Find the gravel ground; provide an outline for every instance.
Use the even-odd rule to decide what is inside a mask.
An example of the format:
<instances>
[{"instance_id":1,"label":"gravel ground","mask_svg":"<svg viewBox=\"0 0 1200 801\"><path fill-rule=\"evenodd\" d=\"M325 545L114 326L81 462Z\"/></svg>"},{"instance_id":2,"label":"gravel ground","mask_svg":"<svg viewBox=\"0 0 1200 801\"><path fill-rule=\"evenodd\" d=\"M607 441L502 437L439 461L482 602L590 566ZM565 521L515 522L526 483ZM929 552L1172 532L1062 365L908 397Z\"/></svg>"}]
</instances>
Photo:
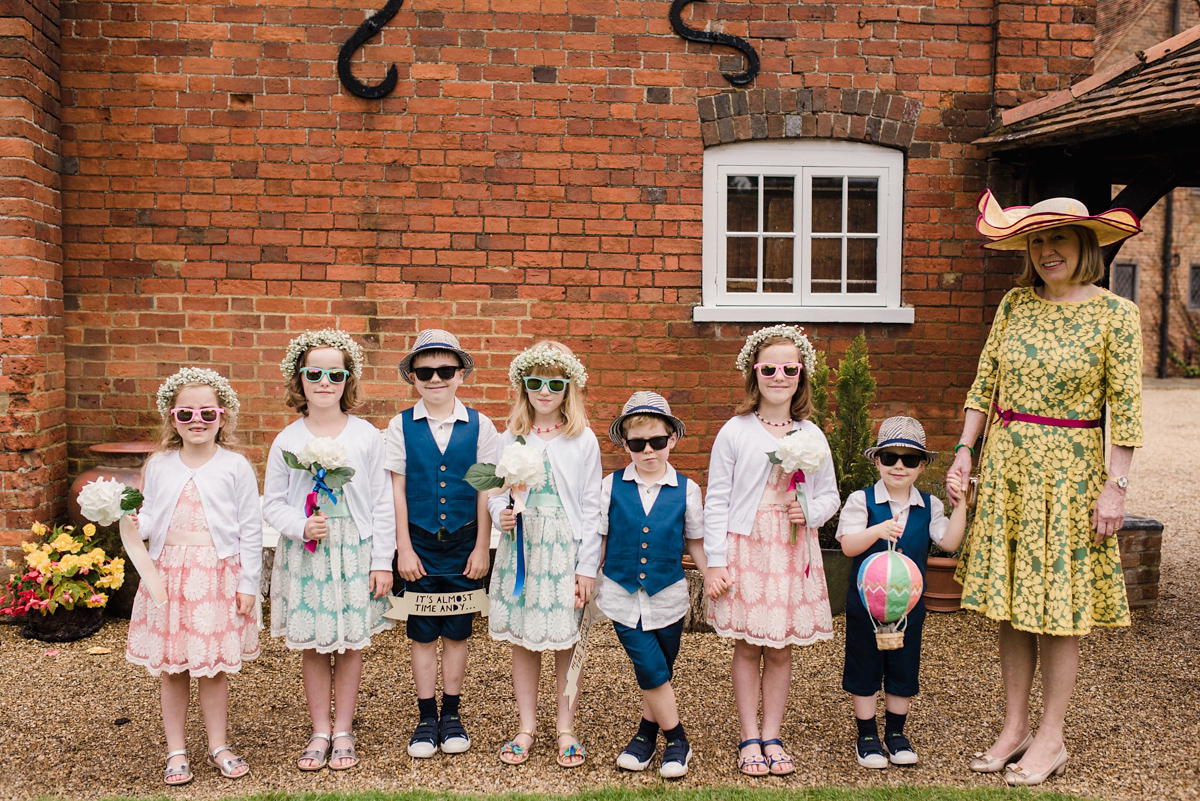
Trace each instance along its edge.
<instances>
[{"instance_id":1,"label":"gravel ground","mask_svg":"<svg viewBox=\"0 0 1200 801\"><path fill-rule=\"evenodd\" d=\"M631 670L609 624L595 626L577 727L590 755L582 769L562 771L553 762L551 673L543 672L539 741L527 765L507 768L495 758L499 745L517 729L507 651L485 635L475 637L462 709L475 744L468 754L414 761L403 752L416 714L403 634L387 632L367 654L357 719L361 765L349 772L300 773L293 765L309 731L297 656L264 635L264 654L231 679L230 739L253 766L253 775L233 783L203 766L204 736L194 698L188 740L196 782L168 792L161 780L165 743L159 716L158 682L123 659L126 623L111 620L99 634L81 643L53 646L22 640L13 626L0 626L0 698L5 699L6 721L0 733L0 797L25 799L43 796L84 798L162 796L207 799L257 793L364 789L563 792L604 785L635 787L660 785L657 773L627 774L614 767L614 758L632 733L640 707ZM1067 731L1071 760L1066 775L1048 783L1048 789L1110 799L1200 798L1195 742L1200 741L1200 684L1196 672L1200 520L1171 480L1200 471L1200 388L1196 384L1146 383L1147 445L1135 459L1127 508L1165 523L1162 600L1155 610L1136 612L1131 630L1101 631L1084 639L1082 667ZM691 771L680 785L792 786L998 785L1000 778L972 775L964 765L972 752L986 747L1001 723L1002 701L992 624L966 612L928 617L922 693L914 703L908 730L923 761L917 766L876 772L859 769L852 756L853 728L848 701L840 689L841 619L833 641L795 651L794 683L783 735L797 761L797 773L786 779L741 777L733 767L737 727L729 675L731 644L712 634L686 634L675 683L695 753ZM107 655L87 655L93 645L111 648Z\"/></svg>"}]
</instances>

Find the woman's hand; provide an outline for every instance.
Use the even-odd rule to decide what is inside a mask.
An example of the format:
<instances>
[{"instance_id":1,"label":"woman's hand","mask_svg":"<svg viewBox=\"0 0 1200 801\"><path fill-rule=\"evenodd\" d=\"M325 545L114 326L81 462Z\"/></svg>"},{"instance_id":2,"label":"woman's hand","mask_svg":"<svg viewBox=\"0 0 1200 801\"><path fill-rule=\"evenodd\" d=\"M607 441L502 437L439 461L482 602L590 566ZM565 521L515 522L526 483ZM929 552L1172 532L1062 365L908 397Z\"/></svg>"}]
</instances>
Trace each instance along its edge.
<instances>
[{"instance_id":1,"label":"woman's hand","mask_svg":"<svg viewBox=\"0 0 1200 801\"><path fill-rule=\"evenodd\" d=\"M946 492L952 506L957 506L965 500L964 490L968 482L972 466L971 451L967 448L959 448L955 454L954 459L946 473Z\"/></svg>"},{"instance_id":2,"label":"woman's hand","mask_svg":"<svg viewBox=\"0 0 1200 801\"><path fill-rule=\"evenodd\" d=\"M1107 482L1104 487L1093 509L1092 526L1096 533L1094 542L1098 545L1102 543L1117 532L1123 524L1125 504L1125 491L1112 482Z\"/></svg>"}]
</instances>

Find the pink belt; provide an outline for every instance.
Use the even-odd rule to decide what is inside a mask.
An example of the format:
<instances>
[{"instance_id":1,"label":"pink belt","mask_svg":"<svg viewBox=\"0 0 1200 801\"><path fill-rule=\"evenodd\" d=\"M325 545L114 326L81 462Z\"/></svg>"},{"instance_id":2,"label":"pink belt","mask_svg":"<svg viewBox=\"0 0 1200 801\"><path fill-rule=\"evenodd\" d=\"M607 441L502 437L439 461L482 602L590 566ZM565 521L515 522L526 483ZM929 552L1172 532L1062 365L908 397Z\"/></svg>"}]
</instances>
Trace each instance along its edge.
<instances>
[{"instance_id":1,"label":"pink belt","mask_svg":"<svg viewBox=\"0 0 1200 801\"><path fill-rule=\"evenodd\" d=\"M1058 427L1087 429L1100 427L1102 423L1101 419L1087 420L1080 420L1046 417L1018 412L1011 409L1003 410L994 402L993 408L1003 426L1007 427L1012 421L1026 422L1049 426Z\"/></svg>"}]
</instances>

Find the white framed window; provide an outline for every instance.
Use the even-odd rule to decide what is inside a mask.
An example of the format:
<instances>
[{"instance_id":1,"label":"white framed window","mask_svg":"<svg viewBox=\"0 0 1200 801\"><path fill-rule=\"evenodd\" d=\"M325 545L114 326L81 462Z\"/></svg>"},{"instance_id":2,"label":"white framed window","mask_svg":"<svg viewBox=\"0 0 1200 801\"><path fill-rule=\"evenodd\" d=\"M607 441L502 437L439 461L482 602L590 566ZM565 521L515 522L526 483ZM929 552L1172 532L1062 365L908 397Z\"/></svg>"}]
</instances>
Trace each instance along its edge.
<instances>
[{"instance_id":1,"label":"white framed window","mask_svg":"<svg viewBox=\"0 0 1200 801\"><path fill-rule=\"evenodd\" d=\"M692 312L694 321L766 322L803 321L913 323L914 309L900 305L904 155L898 150L863 143L823 140L788 140L729 144L705 150L703 172L703 303Z\"/></svg>"},{"instance_id":2,"label":"white framed window","mask_svg":"<svg viewBox=\"0 0 1200 801\"><path fill-rule=\"evenodd\" d=\"M1118 261L1111 264L1110 281L1110 290L1115 294L1137 303L1138 275L1138 264L1130 261Z\"/></svg>"}]
</instances>

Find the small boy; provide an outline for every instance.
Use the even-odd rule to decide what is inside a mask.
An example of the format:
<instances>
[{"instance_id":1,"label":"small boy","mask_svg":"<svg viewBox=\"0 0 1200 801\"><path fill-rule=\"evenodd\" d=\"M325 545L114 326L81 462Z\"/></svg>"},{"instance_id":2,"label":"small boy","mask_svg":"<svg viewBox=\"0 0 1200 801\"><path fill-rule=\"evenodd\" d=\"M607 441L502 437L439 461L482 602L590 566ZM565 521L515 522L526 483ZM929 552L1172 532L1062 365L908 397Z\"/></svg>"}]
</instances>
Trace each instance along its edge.
<instances>
[{"instance_id":1,"label":"small boy","mask_svg":"<svg viewBox=\"0 0 1200 801\"><path fill-rule=\"evenodd\" d=\"M663 778L675 779L686 775L692 752L678 714L676 699L670 681L680 645L683 623L691 602L681 560L685 546L702 572L706 569L703 541L703 509L700 489L694 482L677 473L668 461L671 450L686 431L682 420L672 415L668 402L656 392L634 392L610 427L610 439L629 454L631 465L602 479L600 524L596 536L580 543L577 577L583 599L590 597L601 563L603 567L596 596L597 607L611 619L619 639L631 660L643 698L643 712L638 731L616 760L620 769L642 772L653 758L660 727L666 740L659 772Z\"/></svg>"},{"instance_id":2,"label":"small boy","mask_svg":"<svg viewBox=\"0 0 1200 801\"><path fill-rule=\"evenodd\" d=\"M881 480L871 487L851 494L843 507L836 536L847 556L853 557L850 585L847 589L845 662L842 688L851 694L858 732L855 757L862 767L881 769L891 765L915 765L919 758L903 731L912 696L917 695L921 636L926 609L921 599L908 615L902 649L882 652L876 647L873 624L856 589L858 568L869 555L886 550L889 541L917 564L924 577L930 541L947 551L955 551L962 542L966 520L966 504L959 504L947 519L939 499L916 489L913 484L937 454L927 449L924 428L914 418L899 416L882 421L875 446L864 450L864 455L875 462ZM885 733L881 744L876 718L876 696L882 682L885 693Z\"/></svg>"},{"instance_id":3,"label":"small boy","mask_svg":"<svg viewBox=\"0 0 1200 801\"><path fill-rule=\"evenodd\" d=\"M464 406L455 396L460 385L473 369L473 358L460 348L457 338L444 330L421 330L412 351L399 363L400 374L421 396L417 404L394 417L388 426L385 467L391 472L396 518L396 569L407 591L441 593L476 589L489 568L490 523L485 496L475 491L462 478L473 463L494 461L499 441L495 426L488 417ZM458 711L474 614L408 617L407 626L419 720L406 751L411 757L431 758L439 749L448 754L467 752L471 743ZM438 638L442 639L442 701L440 718L435 697L438 674Z\"/></svg>"}]
</instances>

